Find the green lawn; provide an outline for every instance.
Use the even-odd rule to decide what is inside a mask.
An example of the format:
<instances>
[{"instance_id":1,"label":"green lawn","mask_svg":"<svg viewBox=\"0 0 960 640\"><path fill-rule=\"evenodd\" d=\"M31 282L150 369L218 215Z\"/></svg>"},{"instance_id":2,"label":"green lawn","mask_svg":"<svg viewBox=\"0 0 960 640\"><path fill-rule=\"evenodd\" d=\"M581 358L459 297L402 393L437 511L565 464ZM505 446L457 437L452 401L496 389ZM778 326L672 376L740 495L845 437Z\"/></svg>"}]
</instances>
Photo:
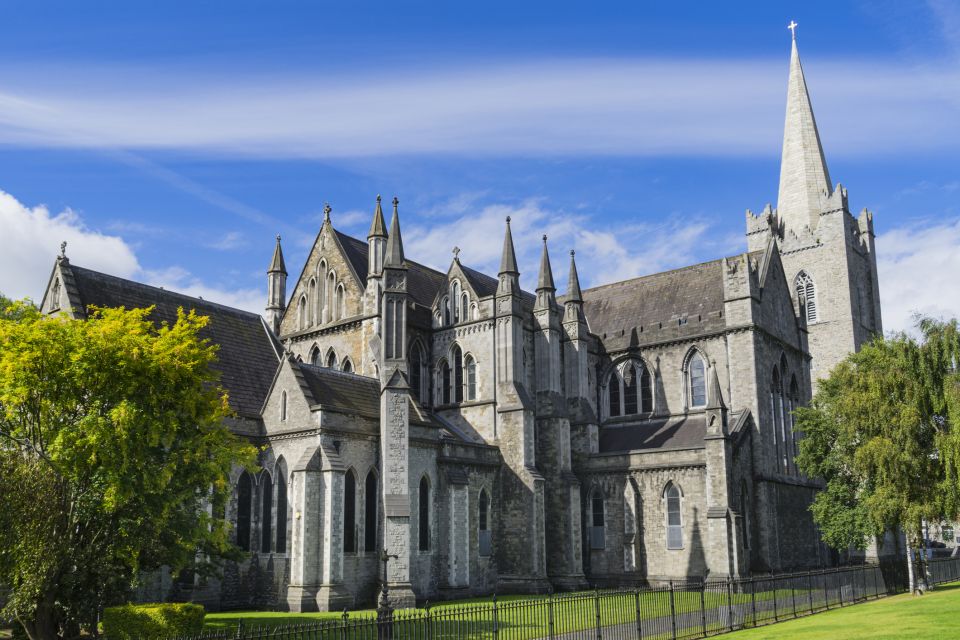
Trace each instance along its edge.
<instances>
[{"instance_id":1,"label":"green lawn","mask_svg":"<svg viewBox=\"0 0 960 640\"><path fill-rule=\"evenodd\" d=\"M960 582L939 586L924 596L900 595L821 613L801 619L733 633L725 636L731 640L758 640L762 639L791 640L806 640L828 638L855 640L955 639L960 637Z\"/></svg>"}]
</instances>

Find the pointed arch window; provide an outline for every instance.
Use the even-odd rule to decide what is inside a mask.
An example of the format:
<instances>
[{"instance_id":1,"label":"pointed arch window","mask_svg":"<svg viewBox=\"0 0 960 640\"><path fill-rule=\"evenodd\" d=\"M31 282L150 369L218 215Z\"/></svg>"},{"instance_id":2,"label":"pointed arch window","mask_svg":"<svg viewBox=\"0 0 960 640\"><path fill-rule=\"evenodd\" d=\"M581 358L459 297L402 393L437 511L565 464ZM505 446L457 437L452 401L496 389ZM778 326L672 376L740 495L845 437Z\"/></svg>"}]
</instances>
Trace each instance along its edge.
<instances>
[{"instance_id":1,"label":"pointed arch window","mask_svg":"<svg viewBox=\"0 0 960 640\"><path fill-rule=\"evenodd\" d=\"M269 473L265 470L261 476L261 553L271 553L272 524L273 516L272 510L273 486Z\"/></svg>"},{"instance_id":2,"label":"pointed arch window","mask_svg":"<svg viewBox=\"0 0 960 640\"><path fill-rule=\"evenodd\" d=\"M348 373L353 373L353 367L351 362L349 358L345 357L342 363L341 368L342 371Z\"/></svg>"},{"instance_id":3,"label":"pointed arch window","mask_svg":"<svg viewBox=\"0 0 960 640\"><path fill-rule=\"evenodd\" d=\"M335 272L331 271L327 277L327 282L325 294L326 318L326 322L330 322L336 319L335 314L335 307L334 303L335 299L336 281L336 277Z\"/></svg>"},{"instance_id":4,"label":"pointed arch window","mask_svg":"<svg viewBox=\"0 0 960 640\"><path fill-rule=\"evenodd\" d=\"M310 354L309 359L310 364L315 365L320 365L320 360L321 356L319 347L315 345L311 350Z\"/></svg>"},{"instance_id":5,"label":"pointed arch window","mask_svg":"<svg viewBox=\"0 0 960 640\"><path fill-rule=\"evenodd\" d=\"M332 369L336 369L338 364L338 359L335 351L331 350L328 354L327 358L326 367Z\"/></svg>"},{"instance_id":6,"label":"pointed arch window","mask_svg":"<svg viewBox=\"0 0 960 640\"><path fill-rule=\"evenodd\" d=\"M459 282L455 282L453 286L453 294L452 296L453 304L454 322L456 323L466 319L465 315L461 315L460 307L458 303L460 298L460 292L461 290Z\"/></svg>"},{"instance_id":7,"label":"pointed arch window","mask_svg":"<svg viewBox=\"0 0 960 640\"><path fill-rule=\"evenodd\" d=\"M250 551L252 484L251 478L248 472L244 471L240 476L237 483L237 522L236 527L237 545L242 551Z\"/></svg>"},{"instance_id":8,"label":"pointed arch window","mask_svg":"<svg viewBox=\"0 0 960 640\"><path fill-rule=\"evenodd\" d=\"M443 326L449 326L451 323L449 297L444 297L441 302L441 306L443 317Z\"/></svg>"},{"instance_id":9,"label":"pointed arch window","mask_svg":"<svg viewBox=\"0 0 960 640\"><path fill-rule=\"evenodd\" d=\"M774 433L775 455L775 464L778 472L785 470L786 462L786 452L784 435L783 414L783 392L782 379L778 367L775 366L772 373L770 388L770 400L771 422Z\"/></svg>"},{"instance_id":10,"label":"pointed arch window","mask_svg":"<svg viewBox=\"0 0 960 640\"><path fill-rule=\"evenodd\" d=\"M466 395L466 401L473 401L477 399L477 367L476 362L472 355L468 355L465 359L464 368Z\"/></svg>"},{"instance_id":11,"label":"pointed arch window","mask_svg":"<svg viewBox=\"0 0 960 640\"><path fill-rule=\"evenodd\" d=\"M423 354L422 349L419 343L416 343L412 346L409 357L410 383L411 390L417 402L421 402L424 396L422 392L423 378Z\"/></svg>"},{"instance_id":12,"label":"pointed arch window","mask_svg":"<svg viewBox=\"0 0 960 640\"><path fill-rule=\"evenodd\" d=\"M287 494L286 474L281 460L277 466L277 484L276 491L277 495L276 514L276 539L275 548L277 553L286 553L286 547L288 523L287 518L288 503Z\"/></svg>"},{"instance_id":13,"label":"pointed arch window","mask_svg":"<svg viewBox=\"0 0 960 640\"><path fill-rule=\"evenodd\" d=\"M308 304L308 323L311 325L316 324L316 314L315 310L317 305L317 283L315 278L311 278L309 285Z\"/></svg>"},{"instance_id":14,"label":"pointed arch window","mask_svg":"<svg viewBox=\"0 0 960 640\"><path fill-rule=\"evenodd\" d=\"M428 480L426 476L422 477L419 485L418 502L418 547L420 551L430 551L430 488Z\"/></svg>"},{"instance_id":15,"label":"pointed arch window","mask_svg":"<svg viewBox=\"0 0 960 640\"><path fill-rule=\"evenodd\" d=\"M304 329L307 325L307 299L305 295L302 295L298 302L297 315L298 329Z\"/></svg>"},{"instance_id":16,"label":"pointed arch window","mask_svg":"<svg viewBox=\"0 0 960 640\"><path fill-rule=\"evenodd\" d=\"M453 351L454 373L452 384L454 391L454 402L461 403L464 397L463 356L461 348L457 344Z\"/></svg>"},{"instance_id":17,"label":"pointed arch window","mask_svg":"<svg viewBox=\"0 0 960 640\"><path fill-rule=\"evenodd\" d=\"M605 508L604 497L600 489L595 489L592 494L591 501L591 513L590 544L592 550L603 550L605 547Z\"/></svg>"},{"instance_id":18,"label":"pointed arch window","mask_svg":"<svg viewBox=\"0 0 960 640\"><path fill-rule=\"evenodd\" d=\"M468 294L465 292L461 294L460 301L461 317L462 321L466 321L470 319L469 312L469 299Z\"/></svg>"},{"instance_id":19,"label":"pointed arch window","mask_svg":"<svg viewBox=\"0 0 960 640\"><path fill-rule=\"evenodd\" d=\"M344 483L343 528L343 548L344 552L356 552L356 479L352 469L345 474Z\"/></svg>"},{"instance_id":20,"label":"pointed arch window","mask_svg":"<svg viewBox=\"0 0 960 640\"><path fill-rule=\"evenodd\" d=\"M607 385L607 402L608 416L613 417L653 412L653 396L652 379L644 362L639 361L630 361L611 371Z\"/></svg>"},{"instance_id":21,"label":"pointed arch window","mask_svg":"<svg viewBox=\"0 0 960 640\"><path fill-rule=\"evenodd\" d=\"M447 405L451 403L451 369L448 363L445 359L441 359L437 366L437 390L438 404Z\"/></svg>"},{"instance_id":22,"label":"pointed arch window","mask_svg":"<svg viewBox=\"0 0 960 640\"><path fill-rule=\"evenodd\" d=\"M327 277L326 278L327 268L325 261L321 261L317 269L318 286L316 306L317 310L317 320L318 324L322 324L326 322Z\"/></svg>"},{"instance_id":23,"label":"pointed arch window","mask_svg":"<svg viewBox=\"0 0 960 640\"><path fill-rule=\"evenodd\" d=\"M280 407L280 418L281 422L287 421L287 393L285 390L281 392Z\"/></svg>"},{"instance_id":24,"label":"pointed arch window","mask_svg":"<svg viewBox=\"0 0 960 640\"><path fill-rule=\"evenodd\" d=\"M698 352L694 352L691 356L688 362L688 381L689 405L692 408L702 407L706 405L706 394L705 363L703 358Z\"/></svg>"},{"instance_id":25,"label":"pointed arch window","mask_svg":"<svg viewBox=\"0 0 960 640\"><path fill-rule=\"evenodd\" d=\"M479 556L491 556L492 544L491 534L489 526L489 499L485 489L481 489L478 501L478 536Z\"/></svg>"},{"instance_id":26,"label":"pointed arch window","mask_svg":"<svg viewBox=\"0 0 960 640\"><path fill-rule=\"evenodd\" d=\"M346 317L345 296L344 288L342 284L337 288L337 299L336 303L337 315L337 319L341 319Z\"/></svg>"},{"instance_id":27,"label":"pointed arch window","mask_svg":"<svg viewBox=\"0 0 960 640\"><path fill-rule=\"evenodd\" d=\"M795 283L798 298L801 311L808 324L816 323L819 319L817 306L816 289L814 281L805 271L801 271L797 276Z\"/></svg>"},{"instance_id":28,"label":"pointed arch window","mask_svg":"<svg viewBox=\"0 0 960 640\"><path fill-rule=\"evenodd\" d=\"M671 483L666 488L664 494L664 498L666 505L667 543L667 549L683 549L683 544L682 516L681 507L681 493L679 488L675 485Z\"/></svg>"},{"instance_id":29,"label":"pointed arch window","mask_svg":"<svg viewBox=\"0 0 960 640\"><path fill-rule=\"evenodd\" d=\"M364 526L364 550L368 552L377 550L378 528L378 503L379 499L378 482L375 472L371 469L367 476L365 483L365 503Z\"/></svg>"}]
</instances>

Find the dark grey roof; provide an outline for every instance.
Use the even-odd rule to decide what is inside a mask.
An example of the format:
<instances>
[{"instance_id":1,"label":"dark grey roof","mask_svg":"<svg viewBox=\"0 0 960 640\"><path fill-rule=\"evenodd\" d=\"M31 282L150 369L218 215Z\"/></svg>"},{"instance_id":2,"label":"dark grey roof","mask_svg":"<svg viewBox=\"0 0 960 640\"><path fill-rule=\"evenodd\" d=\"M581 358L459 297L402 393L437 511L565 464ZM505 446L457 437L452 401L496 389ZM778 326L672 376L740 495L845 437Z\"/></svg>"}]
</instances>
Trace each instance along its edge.
<instances>
[{"instance_id":1,"label":"dark grey roof","mask_svg":"<svg viewBox=\"0 0 960 640\"><path fill-rule=\"evenodd\" d=\"M440 272L415 262L406 259L405 263L408 268L407 277L407 291L413 301L423 306L432 307L434 299L440 288L446 286L446 276ZM368 276L368 264L369 246L367 242L352 237L339 231L335 231L348 259L363 283ZM494 291L497 285L494 279Z\"/></svg>"},{"instance_id":2,"label":"dark grey roof","mask_svg":"<svg viewBox=\"0 0 960 640\"><path fill-rule=\"evenodd\" d=\"M175 322L179 306L209 317L209 323L199 334L219 346L215 368L220 374L220 383L228 393L231 408L243 417L259 418L261 409L279 362L278 354L281 349L259 315L193 297L71 265L64 266L72 271L78 298L75 302L85 314L89 306L137 308L156 306L151 318L157 322Z\"/></svg>"},{"instance_id":3,"label":"dark grey roof","mask_svg":"<svg viewBox=\"0 0 960 640\"><path fill-rule=\"evenodd\" d=\"M299 367L315 401L325 407L351 413L356 413L373 417L379 416L380 383L377 379L300 362Z\"/></svg>"},{"instance_id":4,"label":"dark grey roof","mask_svg":"<svg viewBox=\"0 0 960 640\"><path fill-rule=\"evenodd\" d=\"M479 297L487 297L495 294L498 286L498 280L495 278L460 264L460 267L471 286Z\"/></svg>"},{"instance_id":5,"label":"dark grey roof","mask_svg":"<svg viewBox=\"0 0 960 640\"><path fill-rule=\"evenodd\" d=\"M620 338L628 338L635 329L641 342L648 341L641 334L660 330L678 326L677 319L687 315L690 332L695 333L723 328L726 322L722 317L724 295L723 288L722 259L597 287L583 291L584 311L591 332L600 336L608 347L621 347Z\"/></svg>"},{"instance_id":6,"label":"dark grey roof","mask_svg":"<svg viewBox=\"0 0 960 640\"><path fill-rule=\"evenodd\" d=\"M603 427L600 432L599 441L599 451L603 453L607 452L664 449L691 448L703 448L706 422L704 414L697 415L655 419L637 424Z\"/></svg>"}]
</instances>

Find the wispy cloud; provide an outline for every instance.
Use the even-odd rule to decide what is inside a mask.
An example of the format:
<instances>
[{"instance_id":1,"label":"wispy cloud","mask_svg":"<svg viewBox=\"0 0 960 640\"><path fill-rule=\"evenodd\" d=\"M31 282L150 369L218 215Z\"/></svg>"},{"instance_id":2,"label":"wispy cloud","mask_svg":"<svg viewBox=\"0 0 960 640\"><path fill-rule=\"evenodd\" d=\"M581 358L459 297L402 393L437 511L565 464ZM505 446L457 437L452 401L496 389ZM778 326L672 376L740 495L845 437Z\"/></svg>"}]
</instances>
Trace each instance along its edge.
<instances>
[{"instance_id":1,"label":"wispy cloud","mask_svg":"<svg viewBox=\"0 0 960 640\"><path fill-rule=\"evenodd\" d=\"M935 223L906 225L879 235L876 239L880 289L884 328L888 331L909 330L912 326L912 317L914 313L947 318L960 317L960 259L960 218L953 218Z\"/></svg>"},{"instance_id":2,"label":"wispy cloud","mask_svg":"<svg viewBox=\"0 0 960 640\"><path fill-rule=\"evenodd\" d=\"M5 93L0 94L0 143L31 146L185 150L223 155L298 158L356 157L389 154L462 154L775 155L779 146L787 68L786 55L783 60L561 59L401 72L359 72L352 77L311 75L231 76L226 79L204 70L115 68L101 74L87 69L62 69L54 77L70 76L66 86L30 69L0 67ZM866 155L956 149L960 144L960 72L955 65L908 66L902 62L807 61L806 71L829 154ZM179 185L201 197L212 198L250 218L262 220L263 214L187 184ZM159 175L176 183L179 176Z\"/></svg>"},{"instance_id":3,"label":"wispy cloud","mask_svg":"<svg viewBox=\"0 0 960 640\"><path fill-rule=\"evenodd\" d=\"M229 231L214 241L206 244L207 247L223 251L233 250L244 247L249 244L243 234L237 231Z\"/></svg>"}]
</instances>

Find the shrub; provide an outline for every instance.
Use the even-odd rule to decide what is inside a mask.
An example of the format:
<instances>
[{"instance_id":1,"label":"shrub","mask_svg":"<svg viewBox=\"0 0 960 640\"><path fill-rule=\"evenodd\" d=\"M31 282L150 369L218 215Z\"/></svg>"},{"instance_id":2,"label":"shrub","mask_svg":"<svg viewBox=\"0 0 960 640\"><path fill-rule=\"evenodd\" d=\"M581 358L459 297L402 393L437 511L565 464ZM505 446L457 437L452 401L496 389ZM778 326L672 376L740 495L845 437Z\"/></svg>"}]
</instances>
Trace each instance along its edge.
<instances>
[{"instance_id":1,"label":"shrub","mask_svg":"<svg viewBox=\"0 0 960 640\"><path fill-rule=\"evenodd\" d=\"M160 638L199 634L203 630L205 611L203 606L189 603L169 603L163 604L125 605L105 608L103 618L103 632L108 640L134 640L138 638Z\"/></svg>"}]
</instances>

